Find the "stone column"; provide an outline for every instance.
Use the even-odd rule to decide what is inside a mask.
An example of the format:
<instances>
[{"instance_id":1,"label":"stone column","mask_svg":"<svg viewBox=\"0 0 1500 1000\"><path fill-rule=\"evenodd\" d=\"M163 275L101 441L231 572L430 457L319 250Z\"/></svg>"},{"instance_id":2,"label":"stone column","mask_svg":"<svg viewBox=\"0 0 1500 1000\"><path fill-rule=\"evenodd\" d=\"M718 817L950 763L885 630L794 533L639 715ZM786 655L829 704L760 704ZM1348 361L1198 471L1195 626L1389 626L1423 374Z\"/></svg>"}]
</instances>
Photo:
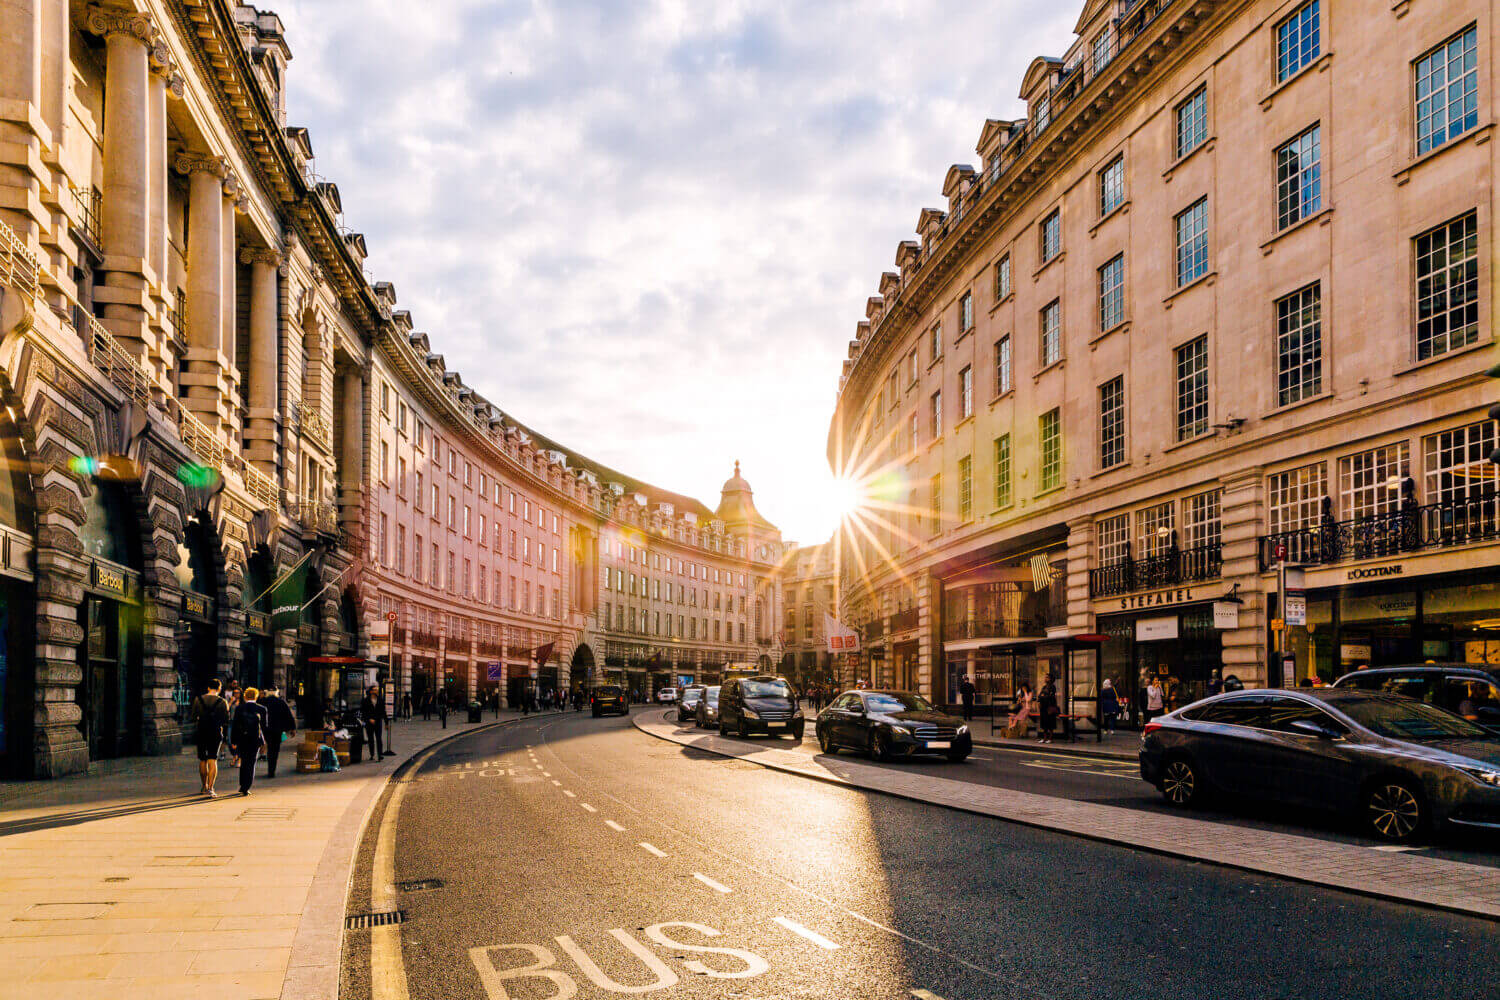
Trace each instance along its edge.
<instances>
[{"instance_id":1,"label":"stone column","mask_svg":"<svg viewBox=\"0 0 1500 1000\"><path fill-rule=\"evenodd\" d=\"M0 0L0 188L16 190L0 210L0 219L16 230L24 240L40 232L39 220L29 206L35 203L40 189L39 180L30 169L28 152L42 148L36 129L41 123L40 109L42 78L42 27L41 0Z\"/></svg>"},{"instance_id":2,"label":"stone column","mask_svg":"<svg viewBox=\"0 0 1500 1000\"><path fill-rule=\"evenodd\" d=\"M101 222L105 277L104 286L95 288L95 301L104 304L105 325L123 339L144 340L150 189L149 121L148 106L149 54L158 34L146 15L95 6L89 9L89 29L106 37L106 83L103 146L103 203Z\"/></svg>"},{"instance_id":3,"label":"stone column","mask_svg":"<svg viewBox=\"0 0 1500 1000\"><path fill-rule=\"evenodd\" d=\"M245 456L269 476L276 477L279 356L278 327L278 275L286 272L283 256L270 248L252 247L242 251L240 260L251 266L249 316L249 370L243 373L248 404L248 421L245 431Z\"/></svg>"},{"instance_id":4,"label":"stone column","mask_svg":"<svg viewBox=\"0 0 1500 1000\"><path fill-rule=\"evenodd\" d=\"M224 180L229 176L227 164L221 157L179 154L175 168L190 177L188 219L187 304L188 308L186 370L182 377L183 405L216 430L228 417L228 364L221 350L223 297L222 231L223 223Z\"/></svg>"},{"instance_id":5,"label":"stone column","mask_svg":"<svg viewBox=\"0 0 1500 1000\"><path fill-rule=\"evenodd\" d=\"M338 451L339 496L341 520L348 526L358 529L362 511L363 487L364 431L364 375L360 369L351 367L343 370L341 376L343 393L340 425L337 429L336 444Z\"/></svg>"},{"instance_id":6,"label":"stone column","mask_svg":"<svg viewBox=\"0 0 1500 1000\"><path fill-rule=\"evenodd\" d=\"M1234 674L1251 687L1267 684L1268 649L1266 643L1267 601L1258 562L1259 537L1265 524L1264 469L1256 465L1221 478L1222 584L1227 592L1237 582L1240 586L1239 595L1243 601L1238 614L1238 628L1224 632L1222 658L1225 675Z\"/></svg>"},{"instance_id":7,"label":"stone column","mask_svg":"<svg viewBox=\"0 0 1500 1000\"><path fill-rule=\"evenodd\" d=\"M68 100L71 89L71 76L72 72L70 51L71 19L68 0L40 0L41 28L41 114L50 134L50 163L58 163L60 151L64 148L68 117ZM0 28L0 37L4 37L4 31Z\"/></svg>"},{"instance_id":8,"label":"stone column","mask_svg":"<svg viewBox=\"0 0 1500 1000\"><path fill-rule=\"evenodd\" d=\"M167 102L169 94L181 99L184 85L182 77L175 72L165 46L160 43L151 53L151 71L148 82L148 119L149 215L147 239L147 264L157 287L159 301L169 301L169 293L166 288L169 243L167 211L168 199L167 126Z\"/></svg>"},{"instance_id":9,"label":"stone column","mask_svg":"<svg viewBox=\"0 0 1500 1000\"><path fill-rule=\"evenodd\" d=\"M1069 633L1073 635L1091 633L1094 629L1089 579L1095 556L1094 540L1095 532L1093 517L1077 518L1068 522L1067 565L1067 625Z\"/></svg>"}]
</instances>

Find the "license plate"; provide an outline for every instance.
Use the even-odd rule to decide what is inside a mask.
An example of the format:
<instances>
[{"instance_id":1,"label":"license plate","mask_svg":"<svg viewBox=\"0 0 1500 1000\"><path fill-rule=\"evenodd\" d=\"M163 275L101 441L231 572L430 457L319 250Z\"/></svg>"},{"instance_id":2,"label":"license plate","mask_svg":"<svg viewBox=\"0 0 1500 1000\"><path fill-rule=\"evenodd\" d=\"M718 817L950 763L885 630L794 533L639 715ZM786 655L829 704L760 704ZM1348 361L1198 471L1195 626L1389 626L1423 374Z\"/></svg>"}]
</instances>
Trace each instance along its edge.
<instances>
[{"instance_id":1,"label":"license plate","mask_svg":"<svg viewBox=\"0 0 1500 1000\"><path fill-rule=\"evenodd\" d=\"M767 725L768 728L781 728L786 726L786 722L768 722Z\"/></svg>"},{"instance_id":2,"label":"license plate","mask_svg":"<svg viewBox=\"0 0 1500 1000\"><path fill-rule=\"evenodd\" d=\"M925 744L926 748L943 749L951 748L951 741L930 741Z\"/></svg>"}]
</instances>

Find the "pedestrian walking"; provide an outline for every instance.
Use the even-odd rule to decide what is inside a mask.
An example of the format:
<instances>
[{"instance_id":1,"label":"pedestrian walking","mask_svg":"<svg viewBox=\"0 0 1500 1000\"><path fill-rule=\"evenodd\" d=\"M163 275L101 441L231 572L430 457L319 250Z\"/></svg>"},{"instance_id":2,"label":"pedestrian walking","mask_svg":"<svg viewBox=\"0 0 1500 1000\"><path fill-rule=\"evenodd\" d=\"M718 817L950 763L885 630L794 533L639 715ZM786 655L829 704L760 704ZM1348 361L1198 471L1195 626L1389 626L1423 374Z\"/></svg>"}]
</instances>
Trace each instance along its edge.
<instances>
[{"instance_id":1,"label":"pedestrian walking","mask_svg":"<svg viewBox=\"0 0 1500 1000\"><path fill-rule=\"evenodd\" d=\"M200 793L212 798L217 796L214 787L218 772L218 759L230 719L227 702L220 694L221 682L215 678L208 681L204 692L194 699L190 707L191 718L194 723L200 775Z\"/></svg>"},{"instance_id":2,"label":"pedestrian walking","mask_svg":"<svg viewBox=\"0 0 1500 1000\"><path fill-rule=\"evenodd\" d=\"M366 690L365 696L360 703L360 710L365 736L365 743L369 748L371 761L377 761L385 756L383 735L384 723L384 703L378 686L370 685Z\"/></svg>"},{"instance_id":3,"label":"pedestrian walking","mask_svg":"<svg viewBox=\"0 0 1500 1000\"><path fill-rule=\"evenodd\" d=\"M1211 676L1206 688L1207 696L1213 696L1221 693L1224 689L1224 683L1221 678L1221 674L1220 670L1216 668L1211 671Z\"/></svg>"},{"instance_id":4,"label":"pedestrian walking","mask_svg":"<svg viewBox=\"0 0 1500 1000\"><path fill-rule=\"evenodd\" d=\"M976 688L971 679L966 674L958 687L963 708L963 719L967 722L972 720L976 692Z\"/></svg>"},{"instance_id":5,"label":"pedestrian walking","mask_svg":"<svg viewBox=\"0 0 1500 1000\"><path fill-rule=\"evenodd\" d=\"M1148 723L1163 713L1165 706L1165 693L1158 677L1152 676L1145 692L1145 711L1143 715L1144 722Z\"/></svg>"},{"instance_id":6,"label":"pedestrian walking","mask_svg":"<svg viewBox=\"0 0 1500 1000\"><path fill-rule=\"evenodd\" d=\"M1119 698L1110 678L1105 678L1102 683L1100 702L1103 730L1107 734L1113 734L1116 730L1116 721L1121 709Z\"/></svg>"},{"instance_id":7,"label":"pedestrian walking","mask_svg":"<svg viewBox=\"0 0 1500 1000\"><path fill-rule=\"evenodd\" d=\"M430 721L434 708L434 698L431 691L427 691L423 693L421 700L421 705L424 721Z\"/></svg>"},{"instance_id":8,"label":"pedestrian walking","mask_svg":"<svg viewBox=\"0 0 1500 1000\"><path fill-rule=\"evenodd\" d=\"M289 706L281 696L276 686L271 686L259 700L259 704L265 710L267 718L266 731L266 740L267 778L275 778L282 741L289 736L296 737L296 727L295 718Z\"/></svg>"},{"instance_id":9,"label":"pedestrian walking","mask_svg":"<svg viewBox=\"0 0 1500 1000\"><path fill-rule=\"evenodd\" d=\"M267 710L257 703L258 691L255 687L246 687L230 722L230 744L240 763L239 792L241 796L249 796L254 779L255 767L261 748L266 746Z\"/></svg>"},{"instance_id":10,"label":"pedestrian walking","mask_svg":"<svg viewBox=\"0 0 1500 1000\"><path fill-rule=\"evenodd\" d=\"M409 691L403 694L401 702L401 717L405 720L410 720L412 716L412 697Z\"/></svg>"},{"instance_id":11,"label":"pedestrian walking","mask_svg":"<svg viewBox=\"0 0 1500 1000\"><path fill-rule=\"evenodd\" d=\"M446 729L447 718L448 714L448 699L446 690L440 690L436 695L437 709L442 728Z\"/></svg>"},{"instance_id":12,"label":"pedestrian walking","mask_svg":"<svg viewBox=\"0 0 1500 1000\"><path fill-rule=\"evenodd\" d=\"M1040 735L1039 743L1053 743L1057 721L1060 714L1056 690L1052 678L1048 676L1037 698Z\"/></svg>"},{"instance_id":13,"label":"pedestrian walking","mask_svg":"<svg viewBox=\"0 0 1500 1000\"><path fill-rule=\"evenodd\" d=\"M234 713L241 701L241 695L239 682L232 678L225 684L223 697L225 698L227 710L232 720ZM240 762L234 751L233 744L226 740L226 745L229 752L231 766L238 766Z\"/></svg>"}]
</instances>

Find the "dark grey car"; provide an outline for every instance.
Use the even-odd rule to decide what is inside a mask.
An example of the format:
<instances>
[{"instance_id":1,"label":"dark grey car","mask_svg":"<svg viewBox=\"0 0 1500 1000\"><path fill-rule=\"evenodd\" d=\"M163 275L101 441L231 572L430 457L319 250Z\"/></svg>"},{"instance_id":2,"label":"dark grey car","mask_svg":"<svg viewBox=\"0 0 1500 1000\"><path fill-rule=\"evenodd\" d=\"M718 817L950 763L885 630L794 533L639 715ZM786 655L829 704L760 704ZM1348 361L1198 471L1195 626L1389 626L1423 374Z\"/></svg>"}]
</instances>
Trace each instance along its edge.
<instances>
[{"instance_id":1,"label":"dark grey car","mask_svg":"<svg viewBox=\"0 0 1500 1000\"><path fill-rule=\"evenodd\" d=\"M1250 690L1211 697L1161 717L1145 726L1140 754L1141 775L1175 805L1188 806L1208 792L1336 811L1356 818L1369 833L1386 840L1405 841L1444 824L1500 829L1500 737L1448 711L1400 695L1347 688Z\"/></svg>"}]
</instances>

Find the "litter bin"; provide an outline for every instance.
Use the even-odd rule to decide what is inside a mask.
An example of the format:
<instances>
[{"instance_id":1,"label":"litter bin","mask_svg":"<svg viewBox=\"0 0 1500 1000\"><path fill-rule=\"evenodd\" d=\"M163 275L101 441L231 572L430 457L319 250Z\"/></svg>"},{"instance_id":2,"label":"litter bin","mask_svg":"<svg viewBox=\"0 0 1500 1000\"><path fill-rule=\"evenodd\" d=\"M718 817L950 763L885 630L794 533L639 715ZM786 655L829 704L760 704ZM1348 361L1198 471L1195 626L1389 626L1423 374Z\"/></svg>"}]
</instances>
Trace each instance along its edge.
<instances>
[{"instance_id":1,"label":"litter bin","mask_svg":"<svg viewBox=\"0 0 1500 1000\"><path fill-rule=\"evenodd\" d=\"M468 706L468 723L480 723L482 720L482 707L480 703L476 701L471 701Z\"/></svg>"},{"instance_id":2,"label":"litter bin","mask_svg":"<svg viewBox=\"0 0 1500 1000\"><path fill-rule=\"evenodd\" d=\"M349 764L359 764L363 757L364 729L358 713L353 711L345 711L340 718L340 725L349 732Z\"/></svg>"}]
</instances>

